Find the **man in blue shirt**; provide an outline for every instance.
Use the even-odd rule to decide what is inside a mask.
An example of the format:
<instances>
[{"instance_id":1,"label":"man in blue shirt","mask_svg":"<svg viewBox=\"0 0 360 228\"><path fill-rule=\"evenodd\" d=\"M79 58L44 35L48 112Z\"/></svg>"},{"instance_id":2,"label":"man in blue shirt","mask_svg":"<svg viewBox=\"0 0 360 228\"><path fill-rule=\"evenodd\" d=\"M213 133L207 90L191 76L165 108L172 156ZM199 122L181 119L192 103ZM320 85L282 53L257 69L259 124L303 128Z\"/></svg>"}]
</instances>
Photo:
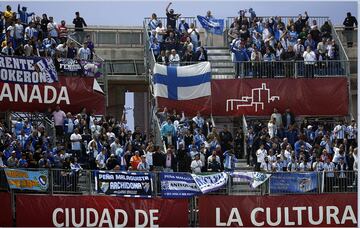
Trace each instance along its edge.
<instances>
[{"instance_id":1,"label":"man in blue shirt","mask_svg":"<svg viewBox=\"0 0 360 228\"><path fill-rule=\"evenodd\" d=\"M243 76L244 76L244 73L241 74L241 71L244 71L244 68L245 68L246 71L246 66L244 67L244 62L248 62L250 59L244 42L239 42L238 46L235 45L231 47L231 50L234 54L234 60L236 64L236 77ZM245 71L245 76L246 74L246 72Z\"/></svg>"},{"instance_id":2,"label":"man in blue shirt","mask_svg":"<svg viewBox=\"0 0 360 228\"><path fill-rule=\"evenodd\" d=\"M171 145L175 145L176 140L175 139L175 132L176 134L175 128L170 118L168 118L167 121L167 123L162 126L161 131L161 135L163 139L166 144L166 146Z\"/></svg>"},{"instance_id":3,"label":"man in blue shirt","mask_svg":"<svg viewBox=\"0 0 360 228\"><path fill-rule=\"evenodd\" d=\"M27 7L23 6L20 10L20 4L18 4L18 14L19 12L21 22L25 25L29 24L28 23L28 18L35 14L34 12L30 13L27 12Z\"/></svg>"}]
</instances>

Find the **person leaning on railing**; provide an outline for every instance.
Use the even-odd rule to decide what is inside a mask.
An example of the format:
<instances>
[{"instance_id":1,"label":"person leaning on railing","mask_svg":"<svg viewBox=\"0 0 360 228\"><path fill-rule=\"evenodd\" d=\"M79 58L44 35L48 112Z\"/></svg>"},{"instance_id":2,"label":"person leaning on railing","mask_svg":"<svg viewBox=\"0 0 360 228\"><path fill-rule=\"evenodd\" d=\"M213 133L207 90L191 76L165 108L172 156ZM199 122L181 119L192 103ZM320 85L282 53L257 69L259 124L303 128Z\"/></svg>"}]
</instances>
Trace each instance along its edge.
<instances>
[{"instance_id":1,"label":"person leaning on railing","mask_svg":"<svg viewBox=\"0 0 360 228\"><path fill-rule=\"evenodd\" d=\"M345 36L346 34L347 45L348 47L352 47L353 43L352 34L353 36L354 24L356 28L357 26L357 21L355 17L351 15L350 11L349 13L348 11L347 16L344 20L343 25L345 26L344 30Z\"/></svg>"}]
</instances>

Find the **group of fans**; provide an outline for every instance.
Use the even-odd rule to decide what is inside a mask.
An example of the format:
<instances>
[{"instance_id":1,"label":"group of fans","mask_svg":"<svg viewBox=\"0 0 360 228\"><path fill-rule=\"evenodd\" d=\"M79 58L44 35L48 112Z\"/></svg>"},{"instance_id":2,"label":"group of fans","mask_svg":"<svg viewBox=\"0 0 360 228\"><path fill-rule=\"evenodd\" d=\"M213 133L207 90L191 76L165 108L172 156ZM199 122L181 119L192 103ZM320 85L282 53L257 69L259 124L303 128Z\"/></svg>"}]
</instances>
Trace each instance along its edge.
<instances>
[{"instance_id":1,"label":"group of fans","mask_svg":"<svg viewBox=\"0 0 360 228\"><path fill-rule=\"evenodd\" d=\"M0 13L0 32L1 54L11 56L22 56L29 57L33 56L50 57L56 61L57 58L63 58L87 60L92 60L94 53L94 45L89 36L86 36L86 40L84 40L84 26L87 27L85 20L80 16L79 12L75 12L75 17L72 22L75 28L75 32L71 34L64 19L59 23L55 22L55 19L51 16L44 14L40 17L34 13L29 13L26 6L21 7L19 3L17 12L13 11L10 5L7 5L5 11ZM77 43L82 43L82 47L78 48ZM71 35L72 39L68 39Z\"/></svg>"}]
</instances>

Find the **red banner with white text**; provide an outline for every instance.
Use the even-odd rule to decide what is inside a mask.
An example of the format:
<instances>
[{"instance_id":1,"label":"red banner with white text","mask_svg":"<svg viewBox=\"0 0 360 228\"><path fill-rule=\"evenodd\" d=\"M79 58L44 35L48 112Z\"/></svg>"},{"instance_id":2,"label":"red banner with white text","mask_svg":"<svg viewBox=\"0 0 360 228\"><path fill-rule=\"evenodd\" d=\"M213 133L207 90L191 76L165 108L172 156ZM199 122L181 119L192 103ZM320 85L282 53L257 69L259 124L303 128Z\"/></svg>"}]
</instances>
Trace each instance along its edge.
<instances>
[{"instance_id":1,"label":"red banner with white text","mask_svg":"<svg viewBox=\"0 0 360 228\"><path fill-rule=\"evenodd\" d=\"M88 111L95 110L97 114L105 114L105 97L95 78L91 77L69 76L59 76L59 81L50 83L25 83L14 81L0 81L0 111L7 111L30 112L45 112L49 106L54 109L56 105L60 105L61 109L66 112L79 113L81 108L85 107Z\"/></svg>"},{"instance_id":2,"label":"red banner with white text","mask_svg":"<svg viewBox=\"0 0 360 228\"><path fill-rule=\"evenodd\" d=\"M16 225L24 227L55 227L53 226L62 227L119 227L137 227L141 226L152 227L158 226L162 227L179 226L183 227L188 226L188 201L184 199L166 199L156 198L150 199L128 198L105 196L52 196L30 195L17 195L16 200Z\"/></svg>"},{"instance_id":3,"label":"red banner with white text","mask_svg":"<svg viewBox=\"0 0 360 228\"><path fill-rule=\"evenodd\" d=\"M13 226L12 212L11 201L11 194L7 192L0 192L0 227L6 227Z\"/></svg>"},{"instance_id":4,"label":"red banner with white text","mask_svg":"<svg viewBox=\"0 0 360 228\"><path fill-rule=\"evenodd\" d=\"M355 227L357 224L357 200L356 193L345 193L347 194L295 195L271 196L201 196L199 200L199 221L201 227L230 226L251 227L258 226L267 227L271 226L284 227L298 227L321 226L333 227L337 226L350 227Z\"/></svg>"},{"instance_id":5,"label":"red banner with white text","mask_svg":"<svg viewBox=\"0 0 360 228\"><path fill-rule=\"evenodd\" d=\"M256 116L262 116L271 115L274 108L278 108L279 112L284 112L288 107L296 115L338 116L347 115L349 102L348 97L349 96L347 82L347 78L339 78L297 79L256 79L212 80L212 113L216 116L237 116L241 115Z\"/></svg>"}]
</instances>

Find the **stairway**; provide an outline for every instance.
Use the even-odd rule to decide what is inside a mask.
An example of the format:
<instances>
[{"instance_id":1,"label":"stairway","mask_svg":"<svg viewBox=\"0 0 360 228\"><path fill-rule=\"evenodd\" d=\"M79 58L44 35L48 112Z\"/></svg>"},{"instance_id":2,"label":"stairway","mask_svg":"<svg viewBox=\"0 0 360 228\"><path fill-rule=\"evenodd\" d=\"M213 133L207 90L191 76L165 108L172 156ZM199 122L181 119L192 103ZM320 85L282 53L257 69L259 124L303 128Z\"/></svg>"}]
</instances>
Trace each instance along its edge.
<instances>
[{"instance_id":1,"label":"stairway","mask_svg":"<svg viewBox=\"0 0 360 228\"><path fill-rule=\"evenodd\" d=\"M206 47L208 55L208 60L210 61L212 70L212 79L230 79L234 78L235 74L234 64L232 63L231 56L227 47Z\"/></svg>"}]
</instances>

